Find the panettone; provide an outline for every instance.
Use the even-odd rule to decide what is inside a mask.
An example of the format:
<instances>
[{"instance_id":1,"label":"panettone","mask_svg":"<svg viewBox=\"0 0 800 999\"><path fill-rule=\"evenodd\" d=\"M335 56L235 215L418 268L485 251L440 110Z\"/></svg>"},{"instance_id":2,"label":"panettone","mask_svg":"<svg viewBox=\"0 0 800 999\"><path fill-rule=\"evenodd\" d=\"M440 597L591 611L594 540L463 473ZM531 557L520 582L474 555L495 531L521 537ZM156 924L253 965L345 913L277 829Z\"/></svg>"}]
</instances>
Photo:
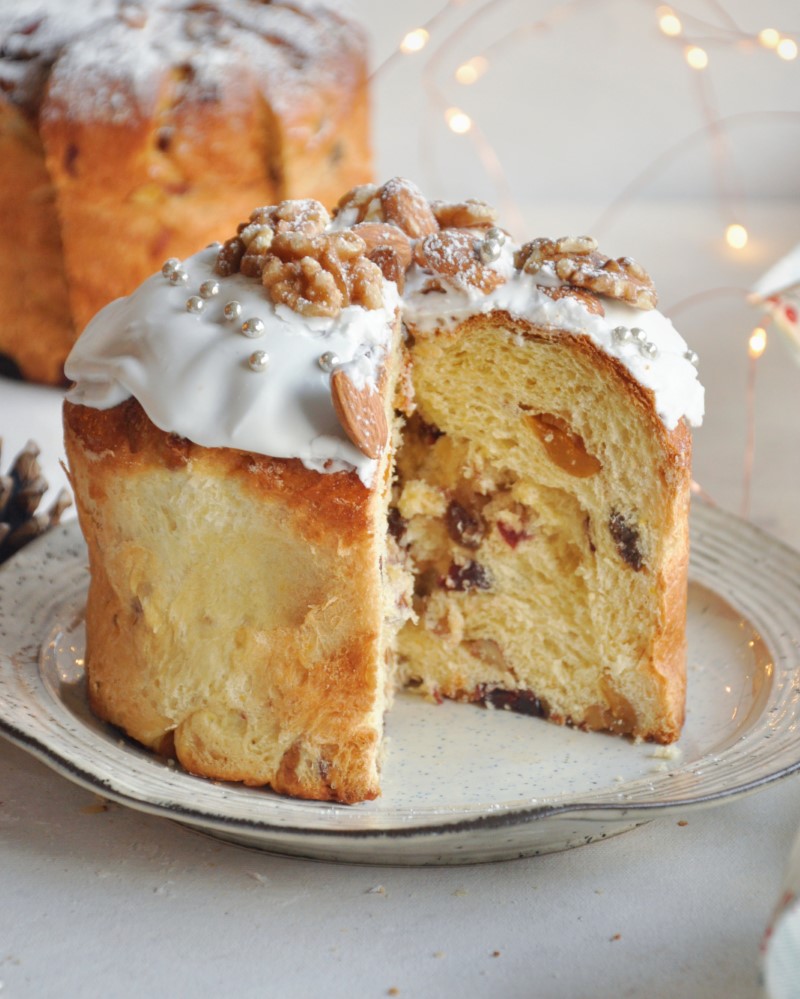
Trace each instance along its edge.
<instances>
[{"instance_id":1,"label":"panettone","mask_svg":"<svg viewBox=\"0 0 800 999\"><path fill-rule=\"evenodd\" d=\"M74 384L65 407L66 448L91 567L86 662L93 709L148 746L172 753L193 773L260 784L303 797L355 802L378 794L382 718L396 687L535 714L559 723L668 743L679 737L684 711L690 430L702 418L703 396L691 350L659 311L650 277L630 258L608 258L587 237L514 244L482 202L429 203L410 182L358 187L340 200L332 220L315 201L289 202L256 210L229 241L165 266L129 298L109 306L88 326L66 365Z\"/></svg>"},{"instance_id":2,"label":"panettone","mask_svg":"<svg viewBox=\"0 0 800 999\"><path fill-rule=\"evenodd\" d=\"M360 28L320 3L214 0L200 4L182 0L93 0L69 5L57 0L20 0L0 12L0 261L0 353L4 369L34 381L62 383L64 360L78 333L100 307L135 288L168 257L188 255L229 229L255 205L307 194L331 204L344 188L370 179L365 37Z\"/></svg>"}]
</instances>

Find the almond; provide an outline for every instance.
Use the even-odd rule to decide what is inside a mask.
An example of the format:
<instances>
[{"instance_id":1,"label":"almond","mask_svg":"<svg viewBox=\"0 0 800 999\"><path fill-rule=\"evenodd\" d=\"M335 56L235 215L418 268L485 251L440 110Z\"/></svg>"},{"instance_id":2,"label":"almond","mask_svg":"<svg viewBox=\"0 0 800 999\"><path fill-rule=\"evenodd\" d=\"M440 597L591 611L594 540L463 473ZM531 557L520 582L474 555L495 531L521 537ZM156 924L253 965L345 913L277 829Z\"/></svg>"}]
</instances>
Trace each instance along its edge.
<instances>
[{"instance_id":1,"label":"almond","mask_svg":"<svg viewBox=\"0 0 800 999\"><path fill-rule=\"evenodd\" d=\"M368 259L379 267L385 279L394 282L397 286L398 292L402 294L405 286L405 271L400 263L397 253L387 245L377 247L368 254Z\"/></svg>"},{"instance_id":2,"label":"almond","mask_svg":"<svg viewBox=\"0 0 800 999\"><path fill-rule=\"evenodd\" d=\"M446 229L428 236L416 243L414 250L415 261L423 268L462 284L470 284L487 294L506 280L498 271L482 264L478 254L479 236L469 230L461 229Z\"/></svg>"},{"instance_id":3,"label":"almond","mask_svg":"<svg viewBox=\"0 0 800 999\"><path fill-rule=\"evenodd\" d=\"M383 247L388 247L394 252L403 271L407 270L411 263L412 255L412 250L409 238L403 230L392 224L373 222L366 222L353 226L353 232L357 233L366 245L366 255L371 256L373 250Z\"/></svg>"},{"instance_id":4,"label":"almond","mask_svg":"<svg viewBox=\"0 0 800 999\"><path fill-rule=\"evenodd\" d=\"M333 406L343 429L347 436L358 449L369 458L378 459L386 446L388 441L388 427L381 394L369 386L359 389L344 370L340 369L333 372L331 379L331 390Z\"/></svg>"},{"instance_id":5,"label":"almond","mask_svg":"<svg viewBox=\"0 0 800 999\"><path fill-rule=\"evenodd\" d=\"M437 231L439 226L427 200L420 190L412 182L399 178L392 178L380 190L380 199L383 211L384 220L397 226L413 239L417 239Z\"/></svg>"}]
</instances>

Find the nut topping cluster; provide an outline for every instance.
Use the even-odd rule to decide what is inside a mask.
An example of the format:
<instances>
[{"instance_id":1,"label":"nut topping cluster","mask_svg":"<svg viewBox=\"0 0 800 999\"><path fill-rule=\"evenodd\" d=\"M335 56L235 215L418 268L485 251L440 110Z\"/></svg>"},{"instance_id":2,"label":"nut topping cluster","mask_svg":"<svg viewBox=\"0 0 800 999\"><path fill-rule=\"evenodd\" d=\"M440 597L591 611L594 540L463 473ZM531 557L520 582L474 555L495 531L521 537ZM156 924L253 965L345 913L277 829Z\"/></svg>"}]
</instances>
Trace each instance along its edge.
<instances>
[{"instance_id":1,"label":"nut topping cluster","mask_svg":"<svg viewBox=\"0 0 800 999\"><path fill-rule=\"evenodd\" d=\"M502 266L492 266L501 258L508 235L496 226L496 211L484 201L430 202L413 183L397 177L382 185L364 184L345 193L330 215L317 200L290 200L257 209L219 251L216 268L221 277L238 272L260 280L272 301L309 317L336 317L345 306L357 305L372 311L383 306L383 280L393 281L402 295L408 270L416 265L422 278L416 288L420 293L441 292L455 285L489 294L507 281L510 269L507 257ZM599 252L592 236L538 238L524 244L514 255L515 271L534 276L539 291L554 300L572 298L594 315L605 316L602 297L616 299L645 310L656 307L656 293L650 276L630 257L610 258ZM332 401L345 433L363 453L376 458L386 446L388 434L382 390L369 386L357 388L331 352L319 356L321 368L331 372Z\"/></svg>"},{"instance_id":2,"label":"nut topping cluster","mask_svg":"<svg viewBox=\"0 0 800 999\"><path fill-rule=\"evenodd\" d=\"M610 258L597 251L597 243L591 236L567 237L556 240L537 238L523 245L515 256L515 266L524 273L537 274L545 264L552 264L555 275L568 286L621 301L644 310L654 309L657 303L657 296L652 280L644 269L630 257ZM585 296L575 296L586 305Z\"/></svg>"},{"instance_id":3,"label":"nut topping cluster","mask_svg":"<svg viewBox=\"0 0 800 999\"><path fill-rule=\"evenodd\" d=\"M485 202L474 200L453 203L437 201L430 203L414 184L401 178L394 178L382 186L362 185L345 194L333 211L334 217L347 222L367 241L371 258L380 264L386 278L396 280L402 292L405 273L413 261L433 275L427 285L433 290L438 289L437 276L458 284L471 285L487 293L505 281L505 277L486 265L480 250L486 231L492 228L496 220L496 211ZM380 248L367 230L374 226L382 241ZM387 250L396 253L397 261L392 261Z\"/></svg>"},{"instance_id":4,"label":"nut topping cluster","mask_svg":"<svg viewBox=\"0 0 800 999\"><path fill-rule=\"evenodd\" d=\"M248 276L260 278L274 303L286 305L303 316L335 317L347 305L360 305L367 309L378 309L383 302L381 269L366 256L367 244L358 234L350 230L325 232L331 217L318 201L285 201L276 206L260 208L253 212L249 221L239 226L238 234L222 246L217 261L217 270L223 277L238 271Z\"/></svg>"}]
</instances>

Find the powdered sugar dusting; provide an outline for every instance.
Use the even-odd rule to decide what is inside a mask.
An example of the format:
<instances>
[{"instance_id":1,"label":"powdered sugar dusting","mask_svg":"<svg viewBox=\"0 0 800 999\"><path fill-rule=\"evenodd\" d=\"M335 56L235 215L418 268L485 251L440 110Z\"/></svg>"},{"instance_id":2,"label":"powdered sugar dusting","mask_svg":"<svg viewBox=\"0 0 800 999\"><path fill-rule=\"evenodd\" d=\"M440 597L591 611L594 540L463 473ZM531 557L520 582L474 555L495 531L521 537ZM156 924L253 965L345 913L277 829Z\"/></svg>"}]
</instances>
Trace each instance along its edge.
<instances>
[{"instance_id":1,"label":"powdered sugar dusting","mask_svg":"<svg viewBox=\"0 0 800 999\"><path fill-rule=\"evenodd\" d=\"M297 94L317 96L352 67L345 53L364 47L360 32L323 5L307 2L263 3L252 0L208 0L201 5L189 0L16 0L13 13L0 13L0 85L14 102L35 114L52 68L50 96L43 110L44 116L69 114L74 119L120 124L150 112L167 77L190 78L193 100L214 101L224 89L229 100L239 91L260 90L280 115L298 108Z\"/></svg>"}]
</instances>

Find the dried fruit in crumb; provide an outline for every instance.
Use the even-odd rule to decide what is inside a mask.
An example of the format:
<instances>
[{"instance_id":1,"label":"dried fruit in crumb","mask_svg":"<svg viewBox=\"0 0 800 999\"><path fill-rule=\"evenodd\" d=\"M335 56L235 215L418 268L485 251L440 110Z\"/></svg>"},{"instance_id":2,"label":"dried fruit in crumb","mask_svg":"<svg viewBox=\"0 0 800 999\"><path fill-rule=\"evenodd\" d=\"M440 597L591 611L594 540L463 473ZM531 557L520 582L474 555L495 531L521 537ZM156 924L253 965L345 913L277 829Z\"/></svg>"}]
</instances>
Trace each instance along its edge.
<instances>
[{"instance_id":1,"label":"dried fruit in crumb","mask_svg":"<svg viewBox=\"0 0 800 999\"><path fill-rule=\"evenodd\" d=\"M610 533L621 558L636 571L640 571L644 566L644 558L639 546L640 536L638 529L632 524L618 511L612 511L608 523Z\"/></svg>"},{"instance_id":2,"label":"dried fruit in crumb","mask_svg":"<svg viewBox=\"0 0 800 999\"><path fill-rule=\"evenodd\" d=\"M445 522L449 536L454 542L467 548L475 550L479 547L486 533L486 526L480 514L471 512L457 501L453 500L449 504L445 514Z\"/></svg>"},{"instance_id":3,"label":"dried fruit in crumb","mask_svg":"<svg viewBox=\"0 0 800 999\"><path fill-rule=\"evenodd\" d=\"M474 589L481 590L487 590L491 589L493 581L487 568L476 561L469 561L463 564L455 563L451 564L447 574L440 584L446 589L461 592Z\"/></svg>"},{"instance_id":4,"label":"dried fruit in crumb","mask_svg":"<svg viewBox=\"0 0 800 999\"><path fill-rule=\"evenodd\" d=\"M603 465L597 457L588 452L581 436L573 431L566 420L554 414L546 413L528 414L525 418L538 437L549 459L553 464L577 478L586 478L594 475L601 471Z\"/></svg>"}]
</instances>

